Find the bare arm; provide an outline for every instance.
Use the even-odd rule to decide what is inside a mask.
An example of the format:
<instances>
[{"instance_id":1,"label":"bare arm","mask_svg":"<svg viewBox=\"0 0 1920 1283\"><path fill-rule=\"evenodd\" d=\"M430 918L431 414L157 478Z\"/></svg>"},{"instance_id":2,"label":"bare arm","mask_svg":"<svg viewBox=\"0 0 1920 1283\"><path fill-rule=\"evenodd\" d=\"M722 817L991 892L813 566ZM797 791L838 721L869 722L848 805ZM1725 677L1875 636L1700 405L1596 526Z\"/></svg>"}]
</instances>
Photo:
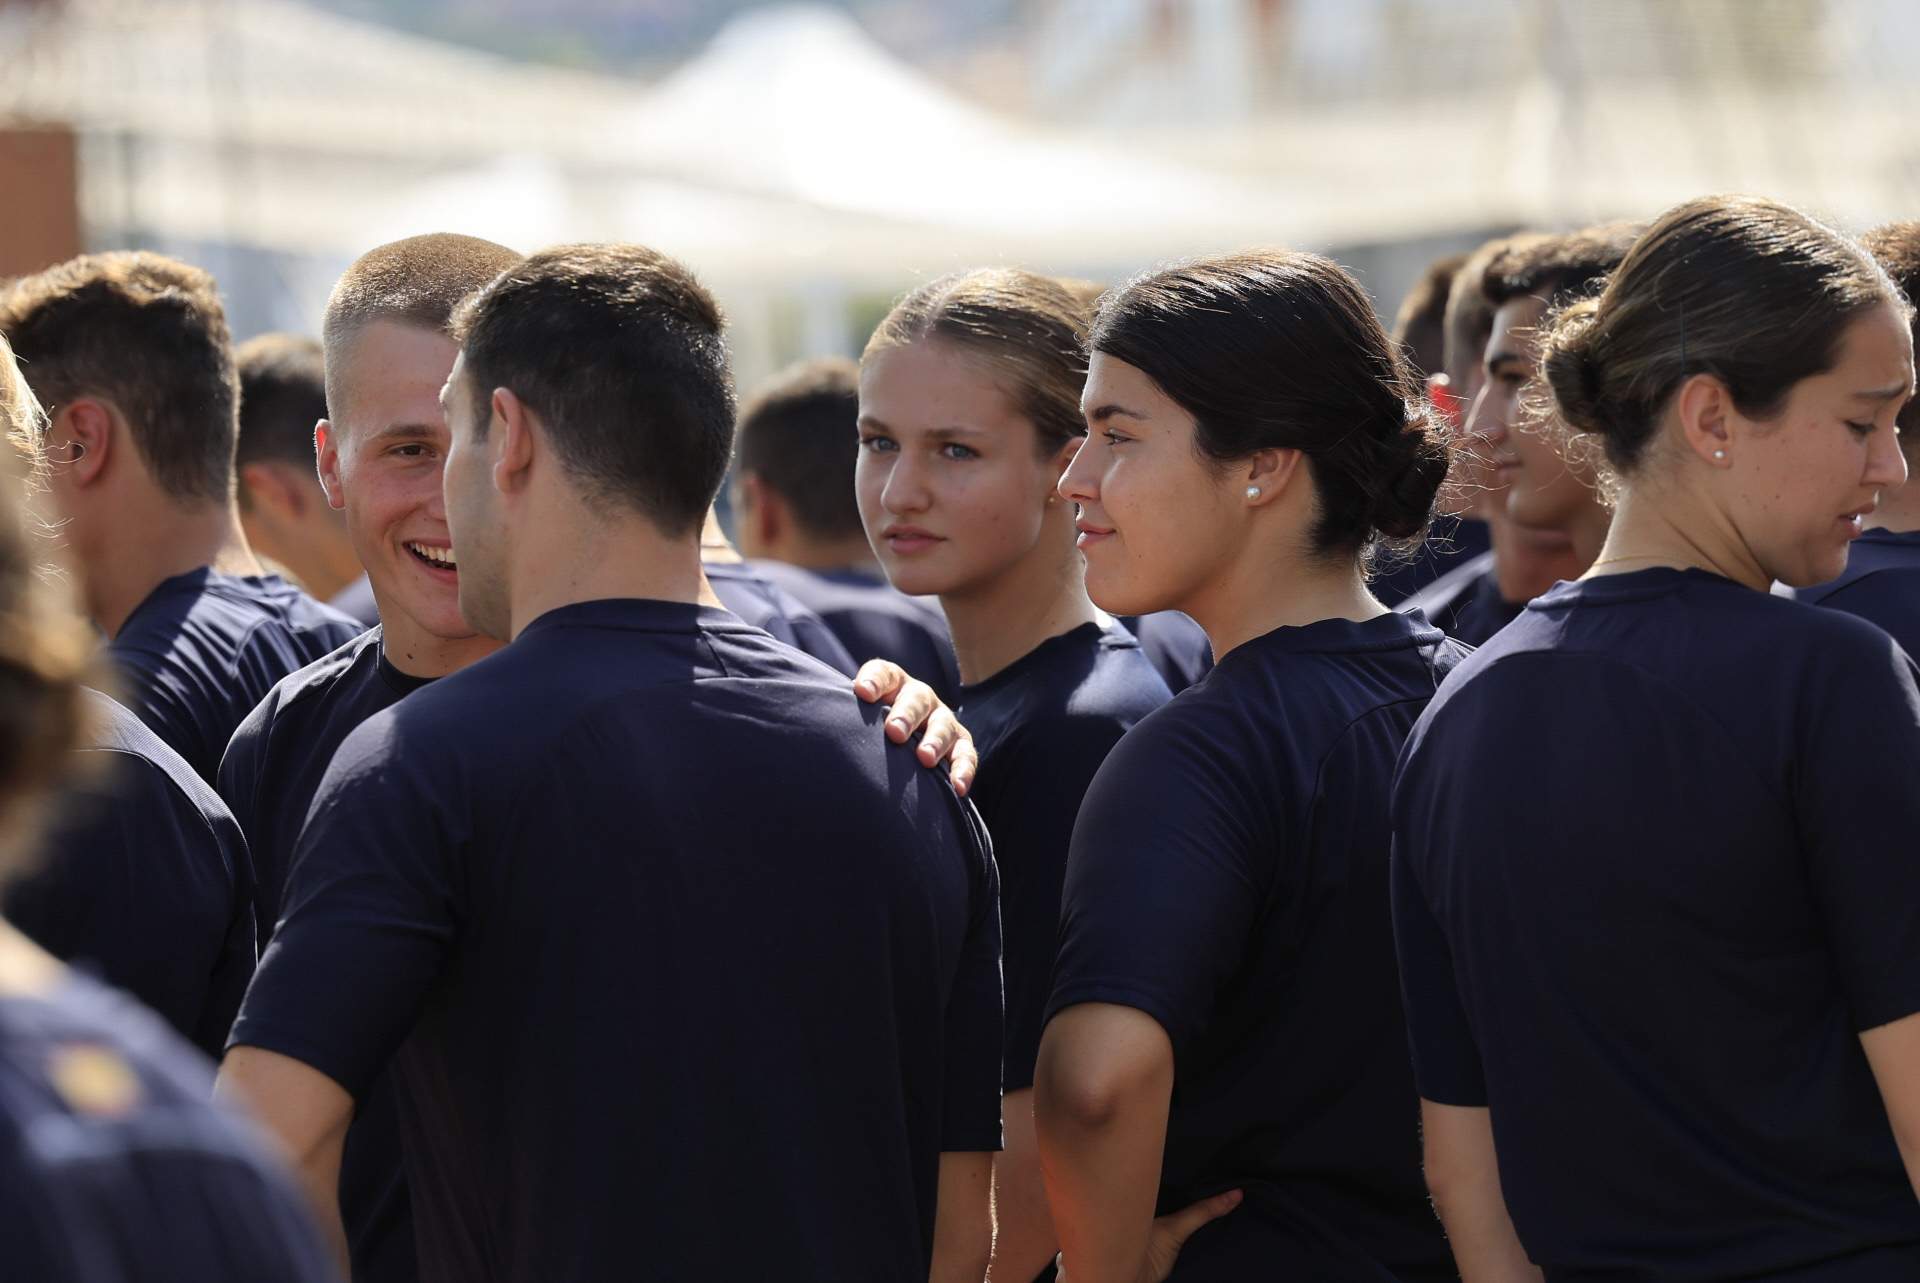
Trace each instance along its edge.
<instances>
[{"instance_id":1,"label":"bare arm","mask_svg":"<svg viewBox=\"0 0 1920 1283\"><path fill-rule=\"evenodd\" d=\"M1861 1038L1911 1183L1920 1196L1920 1013L1903 1018L1863 1033Z\"/></svg>"},{"instance_id":2,"label":"bare arm","mask_svg":"<svg viewBox=\"0 0 1920 1283\"><path fill-rule=\"evenodd\" d=\"M994 1158L993 1183L995 1230L990 1280L1000 1283L1031 1283L1060 1250L1043 1184L1034 1121L1032 1089L1007 1093L1003 1099L1004 1150Z\"/></svg>"},{"instance_id":3,"label":"bare arm","mask_svg":"<svg viewBox=\"0 0 1920 1283\"><path fill-rule=\"evenodd\" d=\"M853 683L857 696L868 703L890 703L893 709L885 727L888 739L897 744L905 744L915 729L925 728L917 753L920 764L931 768L946 760L955 792L966 797L977 769L978 755L971 736L929 685L914 679L896 664L876 658L862 665Z\"/></svg>"},{"instance_id":4,"label":"bare arm","mask_svg":"<svg viewBox=\"0 0 1920 1283\"><path fill-rule=\"evenodd\" d=\"M1496 1162L1490 1115L1488 1108L1444 1105L1422 1099L1421 1106L1427 1183L1444 1224L1463 1283L1538 1283L1542 1276L1520 1243L1505 1204Z\"/></svg>"},{"instance_id":5,"label":"bare arm","mask_svg":"<svg viewBox=\"0 0 1920 1283\"><path fill-rule=\"evenodd\" d=\"M992 1153L978 1152L943 1152L940 1159L933 1261L929 1276L930 1283L980 1283L987 1273L993 1242L991 1191Z\"/></svg>"},{"instance_id":6,"label":"bare arm","mask_svg":"<svg viewBox=\"0 0 1920 1283\"><path fill-rule=\"evenodd\" d=\"M278 1143L315 1211L320 1228L344 1276L349 1266L348 1248L338 1200L340 1169L345 1137L355 1109L351 1095L335 1081L302 1062L274 1052L243 1046L232 1049L223 1061L215 1086L215 1096L257 1120Z\"/></svg>"}]
</instances>

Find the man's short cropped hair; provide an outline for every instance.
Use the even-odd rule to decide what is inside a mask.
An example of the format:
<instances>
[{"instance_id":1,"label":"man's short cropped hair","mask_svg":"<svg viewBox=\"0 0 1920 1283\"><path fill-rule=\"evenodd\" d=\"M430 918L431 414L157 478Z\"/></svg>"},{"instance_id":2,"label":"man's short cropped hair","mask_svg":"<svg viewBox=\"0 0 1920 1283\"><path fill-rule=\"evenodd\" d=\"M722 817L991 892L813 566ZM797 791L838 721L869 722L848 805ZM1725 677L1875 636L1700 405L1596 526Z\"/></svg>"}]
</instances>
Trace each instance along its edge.
<instances>
[{"instance_id":1,"label":"man's short cropped hair","mask_svg":"<svg viewBox=\"0 0 1920 1283\"><path fill-rule=\"evenodd\" d=\"M1899 287L1909 301L1920 307L1920 221L1903 221L1879 227L1862 237L1863 245ZM1910 460L1920 458L1920 397L1908 400L1898 416L1898 423L1902 431L1901 443ZM1920 328L1920 312L1915 313L1915 325Z\"/></svg>"},{"instance_id":2,"label":"man's short cropped hair","mask_svg":"<svg viewBox=\"0 0 1920 1283\"><path fill-rule=\"evenodd\" d=\"M242 343L234 352L241 388L237 466L260 461L281 461L312 470L314 463L314 427L326 414L323 350L319 342L306 336L284 333L268 333Z\"/></svg>"},{"instance_id":3,"label":"man's short cropped hair","mask_svg":"<svg viewBox=\"0 0 1920 1283\"><path fill-rule=\"evenodd\" d=\"M228 326L213 277L199 268L158 254L140 251L83 255L14 282L0 294L0 330L9 338L30 386L51 416L76 399L92 396L112 402L127 420L136 451L163 492L180 502L226 502L232 495L238 390Z\"/></svg>"},{"instance_id":4,"label":"man's short cropped hair","mask_svg":"<svg viewBox=\"0 0 1920 1283\"><path fill-rule=\"evenodd\" d=\"M345 346L361 327L383 320L450 335L451 316L458 304L522 259L520 254L488 240L452 233L429 233L398 240L369 250L347 268L329 296L322 325L323 348L334 358L329 364L328 404L339 409L340 392L331 367L338 365Z\"/></svg>"},{"instance_id":5,"label":"man's short cropped hair","mask_svg":"<svg viewBox=\"0 0 1920 1283\"><path fill-rule=\"evenodd\" d=\"M1443 257L1429 264L1402 302L1392 328L1392 336L1421 378L1444 371L1445 318L1450 294L1456 284L1457 275L1469 256L1465 252Z\"/></svg>"},{"instance_id":6,"label":"man's short cropped hair","mask_svg":"<svg viewBox=\"0 0 1920 1283\"><path fill-rule=\"evenodd\" d=\"M1621 222L1595 226L1564 233L1516 238L1503 250L1495 254L1485 267L1481 283L1482 293L1496 308L1520 296L1537 296L1547 301L1550 312L1571 299L1597 293L1645 229L1643 224Z\"/></svg>"},{"instance_id":7,"label":"man's short cropped hair","mask_svg":"<svg viewBox=\"0 0 1920 1283\"><path fill-rule=\"evenodd\" d=\"M452 333L462 345L465 379L474 396L475 432L485 434L491 390L508 388L540 419L564 464L590 500L626 506L645 515L670 537L698 531L725 475L732 453L735 403L720 309L687 267L647 247L624 244L575 244L540 251L510 269L456 309Z\"/></svg>"},{"instance_id":8,"label":"man's short cropped hair","mask_svg":"<svg viewBox=\"0 0 1920 1283\"><path fill-rule=\"evenodd\" d=\"M743 474L752 474L784 500L803 532L822 541L861 537L864 532L855 492L854 473L857 460L858 364L848 358L832 357L800 362L777 375L748 402L740 417L738 433L738 467Z\"/></svg>"}]
</instances>

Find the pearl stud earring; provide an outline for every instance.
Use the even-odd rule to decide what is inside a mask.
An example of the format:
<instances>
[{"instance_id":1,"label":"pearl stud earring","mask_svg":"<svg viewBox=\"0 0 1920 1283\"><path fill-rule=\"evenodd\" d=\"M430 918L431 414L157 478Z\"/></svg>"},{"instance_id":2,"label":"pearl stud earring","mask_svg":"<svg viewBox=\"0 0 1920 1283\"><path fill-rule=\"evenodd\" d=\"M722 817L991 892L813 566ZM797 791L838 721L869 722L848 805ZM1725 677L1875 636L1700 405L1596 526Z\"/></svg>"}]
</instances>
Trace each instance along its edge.
<instances>
[{"instance_id":1,"label":"pearl stud earring","mask_svg":"<svg viewBox=\"0 0 1920 1283\"><path fill-rule=\"evenodd\" d=\"M1250 500L1258 499L1261 493L1261 489L1257 486L1249 486L1246 490L1246 497Z\"/></svg>"},{"instance_id":2,"label":"pearl stud earring","mask_svg":"<svg viewBox=\"0 0 1920 1283\"><path fill-rule=\"evenodd\" d=\"M1727 452L1723 449L1715 449L1713 452L1713 458L1716 460L1725 460L1727 456Z\"/></svg>"}]
</instances>

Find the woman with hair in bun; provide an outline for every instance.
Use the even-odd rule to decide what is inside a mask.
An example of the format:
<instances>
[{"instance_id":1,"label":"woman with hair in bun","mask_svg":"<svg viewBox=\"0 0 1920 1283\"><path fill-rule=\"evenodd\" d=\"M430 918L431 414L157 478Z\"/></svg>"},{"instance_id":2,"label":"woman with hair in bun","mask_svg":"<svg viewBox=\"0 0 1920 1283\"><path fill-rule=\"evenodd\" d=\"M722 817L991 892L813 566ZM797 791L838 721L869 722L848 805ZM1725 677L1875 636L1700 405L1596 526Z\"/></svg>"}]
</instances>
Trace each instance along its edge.
<instances>
[{"instance_id":1,"label":"woman with hair in bun","mask_svg":"<svg viewBox=\"0 0 1920 1283\"><path fill-rule=\"evenodd\" d=\"M1085 435L1078 402L1085 377L1086 306L1058 281L1019 270L988 269L937 279L903 298L874 331L861 361L856 491L867 534L891 582L903 592L940 596L964 682L956 703L982 757L970 796L988 827L1000 876L1005 1011L1003 1151L994 1161L995 1239L992 1276L996 1283L1028 1283L1050 1265L1056 1248L1034 1147L1032 1101L1033 1070L1055 950L1062 879L1080 798L1107 753L1129 728L1171 697L1136 638L1088 600L1071 510L1055 487Z\"/></svg>"},{"instance_id":2,"label":"woman with hair in bun","mask_svg":"<svg viewBox=\"0 0 1920 1283\"><path fill-rule=\"evenodd\" d=\"M1543 366L1560 420L1602 449L1617 500L1610 531L1586 577L1556 586L1452 674L1410 737L1395 790L1394 920L1423 1111L1428 1178L1466 1279L1649 1279L1888 1280L1920 1277L1920 861L1920 692L1913 663L1885 634L1855 618L1771 596L1774 581L1800 587L1834 578L1883 490L1904 479L1894 421L1915 386L1907 303L1857 243L1787 206L1746 197L1700 199L1667 212L1640 237L1598 298L1569 306L1543 339Z\"/></svg>"},{"instance_id":3,"label":"woman with hair in bun","mask_svg":"<svg viewBox=\"0 0 1920 1283\"><path fill-rule=\"evenodd\" d=\"M1387 785L1405 734L1462 650L1419 616L1391 613L1367 591L1368 562L1378 542L1424 531L1450 459L1410 373L1355 280L1325 258L1279 251L1202 260L1137 278L1105 301L1094 323L1084 409L1091 433L1060 484L1077 505L1090 596L1112 613L1180 609L1205 628L1219 662L1210 676L1132 729L1101 766L1074 827L1055 974L1035 1086L1041 1157L1071 1283L1277 1278L1365 1280L1453 1278L1452 1264L1420 1179L1416 1098L1392 958L1388 898Z\"/></svg>"}]
</instances>

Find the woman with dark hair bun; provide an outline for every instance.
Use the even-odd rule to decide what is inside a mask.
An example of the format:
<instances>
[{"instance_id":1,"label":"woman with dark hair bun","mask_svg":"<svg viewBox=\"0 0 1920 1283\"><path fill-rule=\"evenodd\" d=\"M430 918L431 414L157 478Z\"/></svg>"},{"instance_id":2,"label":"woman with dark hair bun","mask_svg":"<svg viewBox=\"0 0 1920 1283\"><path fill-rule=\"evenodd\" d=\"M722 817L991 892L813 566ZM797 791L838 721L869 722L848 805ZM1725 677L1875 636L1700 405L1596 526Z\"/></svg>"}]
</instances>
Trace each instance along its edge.
<instances>
[{"instance_id":1,"label":"woman with dark hair bun","mask_svg":"<svg viewBox=\"0 0 1920 1283\"><path fill-rule=\"evenodd\" d=\"M1394 920L1423 1111L1428 1179L1466 1278L1652 1279L1885 1280L1920 1274L1920 861L1920 672L1887 634L1857 619L1771 596L1774 581L1800 587L1834 578L1884 490L1905 478L1894 423L1915 388L1908 305L1884 271L1852 240L1782 204L1737 196L1697 200L1668 212L1637 239L1598 297L1569 305L1541 340L1556 418L1592 446L1610 477L1616 515L1588 575L1552 589L1453 673L1410 736L1395 790ZM1521 744L1570 745L1569 753L1516 751Z\"/></svg>"},{"instance_id":2,"label":"woman with dark hair bun","mask_svg":"<svg viewBox=\"0 0 1920 1283\"><path fill-rule=\"evenodd\" d=\"M1367 591L1366 572L1376 546L1423 532L1450 459L1414 379L1359 286L1331 261L1278 251L1202 260L1143 276L1106 298L1094 323L1084 409L1090 433L1059 486L1077 504L1089 595L1110 613L1182 610L1205 628L1219 662L1208 677L1133 728L1101 765L1074 828L1051 999L1035 1085L1041 1156L1067 1277L1078 1283L1271 1278L1361 1280L1453 1278L1451 1259L1420 1182L1416 1098L1392 960L1388 897L1387 783L1406 732L1462 650L1419 616L1391 613Z\"/></svg>"}]
</instances>

